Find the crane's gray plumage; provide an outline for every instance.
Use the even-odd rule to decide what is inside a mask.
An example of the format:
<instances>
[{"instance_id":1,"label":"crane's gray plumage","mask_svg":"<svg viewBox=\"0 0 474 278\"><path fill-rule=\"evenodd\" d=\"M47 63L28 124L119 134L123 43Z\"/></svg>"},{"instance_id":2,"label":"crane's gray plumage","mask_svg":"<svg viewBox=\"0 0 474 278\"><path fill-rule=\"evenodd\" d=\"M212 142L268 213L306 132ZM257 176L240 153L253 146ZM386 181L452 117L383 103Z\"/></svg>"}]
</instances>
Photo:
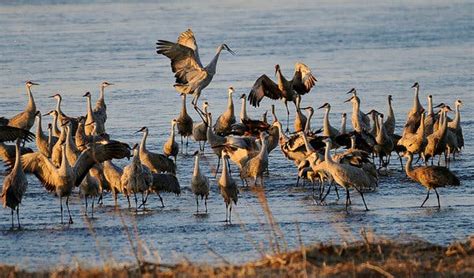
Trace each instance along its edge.
<instances>
[{"instance_id":1,"label":"crane's gray plumage","mask_svg":"<svg viewBox=\"0 0 474 278\"><path fill-rule=\"evenodd\" d=\"M143 127L136 132L143 132L142 140L139 147L140 157L141 163L150 169L154 173L159 173L166 172L174 174L176 173L176 167L175 163L164 154L155 153L148 150L146 146L146 142L148 135L148 127Z\"/></svg>"},{"instance_id":2,"label":"crane's gray plumage","mask_svg":"<svg viewBox=\"0 0 474 278\"><path fill-rule=\"evenodd\" d=\"M0 125L7 125L12 127L16 127L22 129L30 130L34 123L35 122L36 106L33 95L31 91L31 87L40 84L30 81L25 82L28 98L28 102L26 107L24 111L16 115L9 119L2 117L0 119Z\"/></svg>"}]
</instances>

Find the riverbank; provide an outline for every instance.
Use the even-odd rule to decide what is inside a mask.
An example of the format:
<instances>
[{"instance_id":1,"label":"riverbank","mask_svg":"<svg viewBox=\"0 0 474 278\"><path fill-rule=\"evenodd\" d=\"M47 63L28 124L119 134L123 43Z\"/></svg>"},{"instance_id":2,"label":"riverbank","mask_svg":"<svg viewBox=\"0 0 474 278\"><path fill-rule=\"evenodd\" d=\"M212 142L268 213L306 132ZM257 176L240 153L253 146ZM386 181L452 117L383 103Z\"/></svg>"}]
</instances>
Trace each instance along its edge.
<instances>
[{"instance_id":1,"label":"riverbank","mask_svg":"<svg viewBox=\"0 0 474 278\"><path fill-rule=\"evenodd\" d=\"M367 277L474 277L474 235L463 242L455 242L447 246L441 246L418 240L406 242L398 242L390 240L371 240L366 238L362 241L349 244L331 245L319 244L282 254L265 257L260 260L240 265L225 264L217 265L204 265L185 262L174 265L162 265L151 262L142 262L140 268L136 265L122 266L107 266L92 269L79 267L72 269L60 269L48 271L36 272L23 271L17 267L4 265L0 267L0 277L156 277L297 277L313 277L317 276L334 277L362 276Z\"/></svg>"}]
</instances>

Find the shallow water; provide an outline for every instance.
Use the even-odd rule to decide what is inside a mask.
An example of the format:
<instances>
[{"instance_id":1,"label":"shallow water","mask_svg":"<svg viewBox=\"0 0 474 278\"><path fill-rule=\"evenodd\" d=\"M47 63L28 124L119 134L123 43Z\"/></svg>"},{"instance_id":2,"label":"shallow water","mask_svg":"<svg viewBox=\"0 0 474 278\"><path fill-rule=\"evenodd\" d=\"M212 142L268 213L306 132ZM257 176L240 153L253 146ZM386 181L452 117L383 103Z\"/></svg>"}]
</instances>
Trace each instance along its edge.
<instances>
[{"instance_id":1,"label":"shallow water","mask_svg":"<svg viewBox=\"0 0 474 278\"><path fill-rule=\"evenodd\" d=\"M366 213L359 197L355 195L349 215L344 212L344 195L339 202L331 193L328 206L318 206L311 200L311 187L295 188L296 170L277 148L270 156L270 177L266 179L266 194L272 211L279 225L290 248L297 247L299 234L305 244L330 240L334 242L359 239L360 229L373 230L378 236L397 237L401 234L421 238L441 244L465 238L474 232L473 167L473 109L471 105L473 82L474 4L470 1L455 1L451 4L430 1L356 4L348 2L281 1L271 4L255 4L248 1L207 1L201 4L161 0L159 4L142 1L114 4L102 1L20 1L13 3L3 1L0 5L0 110L3 117L20 112L26 103L23 82L29 78L42 84L33 90L38 108L44 113L54 108L55 103L47 97L58 91L64 95L63 110L70 115L85 114L84 92L90 90L97 98L99 82L107 80L116 84L105 91L108 110L107 131L116 139L133 144L141 139L134 132L144 125L150 128L149 149L159 151L169 132L170 120L179 113L180 99L172 87L173 79L167 58L155 54L156 39L174 40L180 32L191 26L196 35L203 64L210 61L218 44L224 42L237 52L237 56L222 53L214 80L201 96L201 101L209 101L212 114L217 115L225 109L228 85L236 88L235 103L239 107L238 95L248 92L255 79L263 73L272 76L275 63L279 63L284 73L290 77L295 61L303 61L312 68L319 81L313 91L304 97L303 104L318 107L327 101L332 104L331 120L334 126L339 126L340 113L352 111L350 105L343 103L350 88L357 87L364 112L374 108L385 111L387 93L393 95L399 133L411 104L413 94L410 86L416 81L420 82L422 103L426 106L426 95L432 94L435 102L453 103L458 97L464 101L462 121L466 145L462 155L452 165L452 170L462 179L462 187L440 189L442 207L440 211L433 207L437 202L433 195L425 209L418 208L425 196L424 188L408 180L394 163L388 176L382 177L379 191L365 195L370 211ZM193 158L181 154L178 158L178 176L184 192L179 197L163 193L166 207L162 209L155 195L150 199L147 212L136 215L126 209L126 201L120 199L121 213L114 211L111 195L106 196L104 206L96 208L95 218L87 222L82 216L84 209L82 201L75 195L70 202L75 223L71 226L59 224L59 200L45 191L34 176L29 177L29 186L21 207L22 231L10 231L10 209L0 210L0 262L20 265L27 268L47 268L62 264L74 265L78 262L95 265L110 257L119 262L134 262L121 216L131 231L133 242L139 237L150 250L149 257L157 253L163 261L173 263L185 258L193 261L220 262L222 257L231 262L242 262L259 256L259 249L270 252L268 230L260 204L251 192L242 189L233 215L234 225L226 225L224 205L213 178L208 215L195 215L195 201L189 187ZM215 157L207 148L202 168L208 174L215 169ZM260 110L249 108L251 117L259 117L272 102L265 99ZM320 128L322 121L322 112L316 111L312 128ZM284 106L277 102L277 115L285 119ZM191 142L189 153L193 153L198 144ZM196 121L199 117L192 111L192 116Z\"/></svg>"}]
</instances>

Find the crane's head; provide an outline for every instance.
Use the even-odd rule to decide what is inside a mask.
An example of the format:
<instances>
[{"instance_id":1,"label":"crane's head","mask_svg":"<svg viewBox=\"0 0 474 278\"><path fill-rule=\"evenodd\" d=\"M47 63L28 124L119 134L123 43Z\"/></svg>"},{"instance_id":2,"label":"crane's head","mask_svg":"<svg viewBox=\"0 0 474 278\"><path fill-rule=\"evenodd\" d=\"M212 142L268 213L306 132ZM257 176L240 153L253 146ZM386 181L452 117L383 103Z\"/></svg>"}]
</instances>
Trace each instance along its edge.
<instances>
[{"instance_id":1,"label":"crane's head","mask_svg":"<svg viewBox=\"0 0 474 278\"><path fill-rule=\"evenodd\" d=\"M194 152L193 155L193 156L197 156L199 154L199 150L198 150Z\"/></svg>"},{"instance_id":2,"label":"crane's head","mask_svg":"<svg viewBox=\"0 0 474 278\"><path fill-rule=\"evenodd\" d=\"M148 130L149 129L145 126L143 127L134 133L144 132L147 132Z\"/></svg>"},{"instance_id":3,"label":"crane's head","mask_svg":"<svg viewBox=\"0 0 474 278\"><path fill-rule=\"evenodd\" d=\"M171 123L172 125L176 125L178 122L178 120L176 119L172 119Z\"/></svg>"},{"instance_id":4,"label":"crane's head","mask_svg":"<svg viewBox=\"0 0 474 278\"><path fill-rule=\"evenodd\" d=\"M417 82L415 82L412 86L411 88L419 89L419 83Z\"/></svg>"},{"instance_id":5,"label":"crane's head","mask_svg":"<svg viewBox=\"0 0 474 278\"><path fill-rule=\"evenodd\" d=\"M55 94L48 97L50 98L54 98L58 100L61 100L62 98L62 96L58 93Z\"/></svg>"},{"instance_id":6,"label":"crane's head","mask_svg":"<svg viewBox=\"0 0 474 278\"><path fill-rule=\"evenodd\" d=\"M246 99L246 94L244 94L246 93L242 94L240 98L244 100Z\"/></svg>"},{"instance_id":7,"label":"crane's head","mask_svg":"<svg viewBox=\"0 0 474 278\"><path fill-rule=\"evenodd\" d=\"M455 105L458 106L462 106L463 104L463 103L459 98L457 101L456 99Z\"/></svg>"},{"instance_id":8,"label":"crane's head","mask_svg":"<svg viewBox=\"0 0 474 278\"><path fill-rule=\"evenodd\" d=\"M393 100L392 95L388 95L388 100L391 101Z\"/></svg>"},{"instance_id":9,"label":"crane's head","mask_svg":"<svg viewBox=\"0 0 474 278\"><path fill-rule=\"evenodd\" d=\"M235 52L230 49L227 44L223 44L222 43L221 48L227 51L233 55L236 55Z\"/></svg>"},{"instance_id":10,"label":"crane's head","mask_svg":"<svg viewBox=\"0 0 474 278\"><path fill-rule=\"evenodd\" d=\"M236 91L234 89L231 85L228 89L228 94L231 95Z\"/></svg>"},{"instance_id":11,"label":"crane's head","mask_svg":"<svg viewBox=\"0 0 474 278\"><path fill-rule=\"evenodd\" d=\"M203 103L203 109L206 109L209 105L207 101Z\"/></svg>"},{"instance_id":12,"label":"crane's head","mask_svg":"<svg viewBox=\"0 0 474 278\"><path fill-rule=\"evenodd\" d=\"M25 82L25 85L29 88L36 85L39 85L39 83L36 83L32 81L29 80Z\"/></svg>"},{"instance_id":13,"label":"crane's head","mask_svg":"<svg viewBox=\"0 0 474 278\"><path fill-rule=\"evenodd\" d=\"M278 72L280 71L280 68L279 64L276 64L275 67L275 76L277 73Z\"/></svg>"},{"instance_id":14,"label":"crane's head","mask_svg":"<svg viewBox=\"0 0 474 278\"><path fill-rule=\"evenodd\" d=\"M132 148L133 151L138 150L139 144L137 143L135 143Z\"/></svg>"},{"instance_id":15,"label":"crane's head","mask_svg":"<svg viewBox=\"0 0 474 278\"><path fill-rule=\"evenodd\" d=\"M381 115L383 114L379 112L374 109L370 110L367 114L366 112L366 115L370 115L375 116Z\"/></svg>"},{"instance_id":16,"label":"crane's head","mask_svg":"<svg viewBox=\"0 0 474 278\"><path fill-rule=\"evenodd\" d=\"M45 116L50 115L56 117L58 114L56 110L52 110L47 113L42 115Z\"/></svg>"},{"instance_id":17,"label":"crane's head","mask_svg":"<svg viewBox=\"0 0 474 278\"><path fill-rule=\"evenodd\" d=\"M38 109L35 114L36 117L41 117L41 113Z\"/></svg>"},{"instance_id":18,"label":"crane's head","mask_svg":"<svg viewBox=\"0 0 474 278\"><path fill-rule=\"evenodd\" d=\"M301 109L303 109L303 110L307 111L311 114L315 113L314 112L314 111L313 107L309 106Z\"/></svg>"},{"instance_id":19,"label":"crane's head","mask_svg":"<svg viewBox=\"0 0 474 278\"><path fill-rule=\"evenodd\" d=\"M347 94L353 94L354 96L357 95L357 92L355 88L352 88L351 90L346 93Z\"/></svg>"},{"instance_id":20,"label":"crane's head","mask_svg":"<svg viewBox=\"0 0 474 278\"><path fill-rule=\"evenodd\" d=\"M342 118L346 118L347 116L347 114L346 113L342 113Z\"/></svg>"},{"instance_id":21,"label":"crane's head","mask_svg":"<svg viewBox=\"0 0 474 278\"><path fill-rule=\"evenodd\" d=\"M50 123L48 123L48 130L52 130L52 124Z\"/></svg>"},{"instance_id":22,"label":"crane's head","mask_svg":"<svg viewBox=\"0 0 474 278\"><path fill-rule=\"evenodd\" d=\"M91 97L91 93L90 92L86 92L83 96L84 97Z\"/></svg>"},{"instance_id":23,"label":"crane's head","mask_svg":"<svg viewBox=\"0 0 474 278\"><path fill-rule=\"evenodd\" d=\"M445 103L441 103L436 106L433 107L435 108L443 108L447 105Z\"/></svg>"},{"instance_id":24,"label":"crane's head","mask_svg":"<svg viewBox=\"0 0 474 278\"><path fill-rule=\"evenodd\" d=\"M329 103L325 103L321 106L317 108L319 109L326 108L330 108L330 104Z\"/></svg>"},{"instance_id":25,"label":"crane's head","mask_svg":"<svg viewBox=\"0 0 474 278\"><path fill-rule=\"evenodd\" d=\"M111 85L115 85L112 83L110 83L106 81L102 82L100 86L103 88L107 87Z\"/></svg>"},{"instance_id":26,"label":"crane's head","mask_svg":"<svg viewBox=\"0 0 474 278\"><path fill-rule=\"evenodd\" d=\"M355 99L356 96L354 94L352 97L344 101L344 103L350 102Z\"/></svg>"}]
</instances>

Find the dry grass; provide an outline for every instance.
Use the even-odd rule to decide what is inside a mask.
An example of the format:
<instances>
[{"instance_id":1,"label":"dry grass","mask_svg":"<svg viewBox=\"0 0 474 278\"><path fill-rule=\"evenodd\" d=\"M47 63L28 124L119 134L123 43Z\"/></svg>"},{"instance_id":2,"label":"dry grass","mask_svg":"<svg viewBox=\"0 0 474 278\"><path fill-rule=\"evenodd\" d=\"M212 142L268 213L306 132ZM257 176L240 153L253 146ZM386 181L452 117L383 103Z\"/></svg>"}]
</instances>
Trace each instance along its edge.
<instances>
[{"instance_id":1,"label":"dry grass","mask_svg":"<svg viewBox=\"0 0 474 278\"><path fill-rule=\"evenodd\" d=\"M164 277L352 277L356 276L373 277L474 277L474 236L464 242L456 242L446 247L440 246L417 240L405 243L400 243L388 240L370 240L366 236L364 240L350 244L336 245L329 245L319 244L296 251L274 256L268 256L261 260L240 265L233 265L227 264L215 266L189 263L185 262L174 265L162 265L149 262L142 262L140 267L132 266L124 267L88 269L77 268L73 269L57 270L49 272L26 272L10 266L0 266L0 277Z\"/></svg>"}]
</instances>

